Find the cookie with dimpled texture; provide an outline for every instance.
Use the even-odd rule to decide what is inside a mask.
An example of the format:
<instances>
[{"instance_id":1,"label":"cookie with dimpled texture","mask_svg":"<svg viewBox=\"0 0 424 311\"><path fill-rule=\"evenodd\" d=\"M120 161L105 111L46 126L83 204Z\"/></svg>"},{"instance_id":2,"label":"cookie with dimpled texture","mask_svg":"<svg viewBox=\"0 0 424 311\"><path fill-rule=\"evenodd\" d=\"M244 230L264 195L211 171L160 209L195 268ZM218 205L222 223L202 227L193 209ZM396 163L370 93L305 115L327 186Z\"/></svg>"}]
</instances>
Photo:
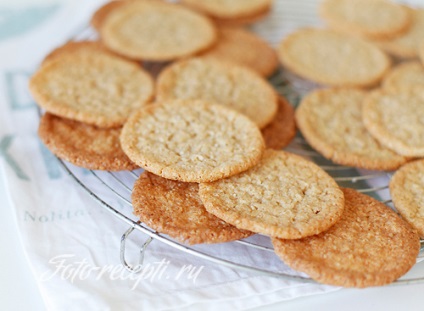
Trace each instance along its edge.
<instances>
[{"instance_id":1,"label":"cookie with dimpled texture","mask_svg":"<svg viewBox=\"0 0 424 311\"><path fill-rule=\"evenodd\" d=\"M410 59L417 58L419 53L419 47L424 41L424 9L413 9L411 11L413 20L411 25L406 32L394 38L385 40L374 40L373 42L385 51L390 54L399 58L404 59Z\"/></svg>"},{"instance_id":2,"label":"cookie with dimpled texture","mask_svg":"<svg viewBox=\"0 0 424 311\"><path fill-rule=\"evenodd\" d=\"M119 138L121 132L121 128L105 129L98 128L94 126L63 118L47 113L41 118L38 131L39 136L48 149L58 157L75 165L89 169L98 170L118 171L123 170L132 170L138 168L125 154L122 150L120 145Z\"/></svg>"},{"instance_id":3,"label":"cookie with dimpled texture","mask_svg":"<svg viewBox=\"0 0 424 311\"><path fill-rule=\"evenodd\" d=\"M399 4L384 0L324 0L320 6L320 15L330 27L336 30L344 32L349 34L358 35L370 38L391 38L403 33L409 28L412 23L412 14L408 8Z\"/></svg>"},{"instance_id":4,"label":"cookie with dimpled texture","mask_svg":"<svg viewBox=\"0 0 424 311\"><path fill-rule=\"evenodd\" d=\"M419 235L423 238L424 234L424 160L417 160L403 166L395 172L390 181L390 194L396 209L408 223L418 231Z\"/></svg>"},{"instance_id":5,"label":"cookie with dimpled texture","mask_svg":"<svg viewBox=\"0 0 424 311\"><path fill-rule=\"evenodd\" d=\"M124 126L120 139L123 150L133 162L150 172L165 178L187 182L199 182L212 181L228 177L246 170L257 164L260 160L264 149L264 142L260 131L250 119L235 111L219 105L214 105L204 101L196 100L169 100L159 102L139 110L131 116Z\"/></svg>"},{"instance_id":6,"label":"cookie with dimpled texture","mask_svg":"<svg viewBox=\"0 0 424 311\"><path fill-rule=\"evenodd\" d=\"M308 28L304 28L294 32L286 37L279 46L277 50L281 63L287 68L302 77L318 83L336 86L370 87L378 83L390 68L391 64L390 60L387 55L374 45L363 40L330 30Z\"/></svg>"},{"instance_id":7,"label":"cookie with dimpled texture","mask_svg":"<svg viewBox=\"0 0 424 311\"><path fill-rule=\"evenodd\" d=\"M149 103L153 95L154 89L153 79L140 65L117 56L98 48L96 43L76 43L50 55L51 61L47 61L32 77L30 81L30 90L38 105L47 111L60 116L100 127L109 128L121 126L132 112Z\"/></svg>"},{"instance_id":8,"label":"cookie with dimpled texture","mask_svg":"<svg viewBox=\"0 0 424 311\"><path fill-rule=\"evenodd\" d=\"M278 68L278 59L276 53L272 47L262 39L253 33L242 28L230 27L219 27L219 40L211 49L200 55L203 57L211 58L229 61L251 68L262 76L266 77L272 74Z\"/></svg>"},{"instance_id":9,"label":"cookie with dimpled texture","mask_svg":"<svg viewBox=\"0 0 424 311\"><path fill-rule=\"evenodd\" d=\"M416 61L408 61L400 64L393 68L386 76L382 82L383 88L388 89L400 87L405 87L424 86L424 66L420 62Z\"/></svg>"},{"instance_id":10,"label":"cookie with dimpled texture","mask_svg":"<svg viewBox=\"0 0 424 311\"><path fill-rule=\"evenodd\" d=\"M362 105L368 93L362 90L350 88L332 88L313 91L303 99L296 112L296 120L299 128L303 135L310 145L328 159L338 164L363 168L373 170L393 170L398 168L407 161L407 158L396 153L379 142L370 134L364 125L362 119Z\"/></svg>"},{"instance_id":11,"label":"cookie with dimpled texture","mask_svg":"<svg viewBox=\"0 0 424 311\"><path fill-rule=\"evenodd\" d=\"M147 172L143 172L133 186L132 197L132 203L134 210L134 214L139 217L141 221L158 232L167 234L176 239L182 242L190 244L209 243L220 243L245 238L253 234L250 231L240 230L233 226L228 224L206 211L199 197L198 190L199 187L197 183L186 183L177 181L169 180Z\"/></svg>"},{"instance_id":12,"label":"cookie with dimpled texture","mask_svg":"<svg viewBox=\"0 0 424 311\"><path fill-rule=\"evenodd\" d=\"M123 4L113 7L100 22L100 36L107 47L117 53L133 59L151 61L168 61L189 56L200 52L212 46L217 41L217 32L213 23L206 17L179 5L152 0L143 1L127 1Z\"/></svg>"},{"instance_id":13,"label":"cookie with dimpled texture","mask_svg":"<svg viewBox=\"0 0 424 311\"><path fill-rule=\"evenodd\" d=\"M277 110L278 97L275 91L270 84L255 72L248 68L236 65L234 63L224 62L213 59L197 58L193 58L180 61L172 64L163 70L159 75L157 83L156 93L158 100L179 99L200 99L226 106L244 114L256 123L261 129L272 121L276 114Z\"/></svg>"},{"instance_id":14,"label":"cookie with dimpled texture","mask_svg":"<svg viewBox=\"0 0 424 311\"><path fill-rule=\"evenodd\" d=\"M264 154L260 163L249 170L240 174L213 182L200 184L199 191L200 197L207 211L238 228L285 239L297 239L321 233L329 228L338 221L343 212L344 204L343 194L333 178L312 162L290 153L268 149Z\"/></svg>"},{"instance_id":15,"label":"cookie with dimpled texture","mask_svg":"<svg viewBox=\"0 0 424 311\"><path fill-rule=\"evenodd\" d=\"M401 155L408 157L424 157L424 122L422 117L424 114L424 89L421 87L400 87L391 89L378 90L369 94L364 101L362 112L362 116L364 124L368 131L383 145Z\"/></svg>"},{"instance_id":16,"label":"cookie with dimpled texture","mask_svg":"<svg viewBox=\"0 0 424 311\"><path fill-rule=\"evenodd\" d=\"M406 273L415 264L420 248L420 241L417 232L388 207L374 199L353 189L343 189L345 200L345 210L340 220L328 230L318 235L296 240L273 239L274 251L289 267L307 274L313 279L321 283L337 286L362 288L373 286L380 286L391 283Z\"/></svg>"}]
</instances>

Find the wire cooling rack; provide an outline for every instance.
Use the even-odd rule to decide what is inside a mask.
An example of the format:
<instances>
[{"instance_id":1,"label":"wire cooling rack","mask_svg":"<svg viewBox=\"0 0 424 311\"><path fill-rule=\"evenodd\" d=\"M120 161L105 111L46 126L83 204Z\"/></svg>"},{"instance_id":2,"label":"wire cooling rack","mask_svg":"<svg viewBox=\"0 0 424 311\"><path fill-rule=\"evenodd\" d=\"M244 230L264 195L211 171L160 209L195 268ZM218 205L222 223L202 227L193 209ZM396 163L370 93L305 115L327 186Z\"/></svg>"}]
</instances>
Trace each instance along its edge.
<instances>
[{"instance_id":1,"label":"wire cooling rack","mask_svg":"<svg viewBox=\"0 0 424 311\"><path fill-rule=\"evenodd\" d=\"M142 271L143 257L149 245L154 239L185 253L204 259L217 264L258 274L300 281L304 283L316 283L306 275L287 268L281 261L281 266L266 266L267 260L261 259L276 257L269 238L261 235L255 235L246 239L225 243L226 249L231 248L232 252L215 252L221 255L212 255L214 249L221 245L210 245L206 247L185 245L163 234L156 232L141 222L132 214L131 195L132 187L142 170L119 172L85 170L59 159L62 166L75 181L82 188L103 208L109 212L120 221L128 224L129 228L122 236L120 254L122 264L130 271L136 273ZM340 186L354 188L379 200L394 209L388 189L391 173L362 170L351 167L337 165L325 159L310 147L306 141L298 134L291 144L285 148L286 151L298 154L311 160L317 164L336 180ZM299 27L320 24L316 14L317 0L276 0L274 9L270 17L265 21L255 25L253 29L274 46L288 33ZM317 86L280 69L270 80L275 89L296 107L302 97ZM134 230L146 235L146 242L140 247L139 262L134 265L127 263L125 256L125 241ZM239 263L233 253L248 251L251 256L258 259L249 264ZM93 39L96 34L89 28L85 27L71 40ZM408 284L424 282L424 277L417 278L401 278L393 284ZM161 69L159 64L146 64L147 69L154 73ZM424 258L423 250L417 259Z\"/></svg>"}]
</instances>

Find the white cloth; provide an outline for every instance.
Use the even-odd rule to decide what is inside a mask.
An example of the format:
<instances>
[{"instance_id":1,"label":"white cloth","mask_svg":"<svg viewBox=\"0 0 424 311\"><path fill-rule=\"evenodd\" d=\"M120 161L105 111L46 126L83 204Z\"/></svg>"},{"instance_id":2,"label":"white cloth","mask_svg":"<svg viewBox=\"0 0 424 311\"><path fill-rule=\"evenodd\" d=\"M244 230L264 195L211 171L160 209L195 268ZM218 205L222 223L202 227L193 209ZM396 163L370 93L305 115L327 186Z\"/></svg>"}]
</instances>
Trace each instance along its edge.
<instances>
[{"instance_id":1,"label":"white cloth","mask_svg":"<svg viewBox=\"0 0 424 311\"><path fill-rule=\"evenodd\" d=\"M36 107L27 89L28 79L46 53L61 44L88 24L89 17L103 0L74 0L62 5L44 4L40 6L29 5L0 12L0 74L0 108L0 173L5 178L11 203L14 209L21 239L47 308L53 310L110 310L114 309L127 310L165 310L176 309L197 310L201 306L202 310L230 309L247 309L303 296L329 292L338 288L322 285L306 284L269 277L258 276L211 263L177 250L158 241L152 242L146 254L144 271L134 276L123 270L119 260L119 240L129 226L108 213L65 173L56 160L43 146L37 136L38 116ZM211 250L211 254L219 256L223 251L241 262L263 264L273 268L282 265L272 252L261 258L253 258L250 250L240 246L236 250L226 245L212 247L198 246L203 250ZM137 248L147 237L135 231L127 241L128 257L137 252ZM257 25L257 31L271 36L271 42L288 30L283 25L280 32L270 34L267 30L268 24ZM130 216L132 210L129 206L116 201L116 207ZM81 171L83 180L89 184L93 181L92 176ZM191 274L181 268L189 266L193 267ZM287 17L287 23L295 27L294 21ZM272 19L266 23L277 23L278 19Z\"/></svg>"}]
</instances>

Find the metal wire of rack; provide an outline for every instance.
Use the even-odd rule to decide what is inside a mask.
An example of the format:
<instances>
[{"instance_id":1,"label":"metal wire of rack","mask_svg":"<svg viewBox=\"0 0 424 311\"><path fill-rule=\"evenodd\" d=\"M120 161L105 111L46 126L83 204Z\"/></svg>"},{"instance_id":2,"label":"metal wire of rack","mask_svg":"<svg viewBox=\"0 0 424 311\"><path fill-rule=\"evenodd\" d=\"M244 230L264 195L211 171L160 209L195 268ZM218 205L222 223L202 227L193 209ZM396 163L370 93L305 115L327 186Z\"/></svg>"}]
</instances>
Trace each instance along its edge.
<instances>
[{"instance_id":1,"label":"metal wire of rack","mask_svg":"<svg viewBox=\"0 0 424 311\"><path fill-rule=\"evenodd\" d=\"M63 168L76 183L82 188L102 207L119 220L127 224L129 228L121 237L120 259L123 265L130 271L135 273L140 272L142 268L144 255L150 243L154 240L167 244L175 249L211 262L217 264L261 275L269 276L298 281L305 283L314 283L316 282L305 275L284 267L280 269L274 269L253 264L249 265L237 263L231 256L222 255L218 256L209 254L204 248L182 244L166 235L156 232L144 224L139 222L132 213L131 194L133 184L142 171L141 169L133 171L117 172L87 170L79 168L58 158ZM313 161L333 177L340 186L354 188L378 199L393 209L388 189L391 173L361 170L351 167L337 165L325 159L308 145L308 144L299 134L285 150L305 157ZM274 14L268 22L260 25L255 30L261 34L269 34L264 36L271 44L276 44L276 38L281 39L281 34L300 26L316 24L315 15L310 13L315 7L317 1L311 0L305 1L281 0L275 10ZM280 94L288 98L290 102L296 106L301 97L317 86L281 70L269 80ZM268 237L257 235L250 238L224 243L236 249L247 249L260 258L267 256L276 256ZM125 242L134 230L146 235L147 239L140 248L139 261L136 265L128 265L125 255ZM94 38L96 34L88 27L84 27L71 40L85 40ZM424 276L417 278L401 278L392 284L411 284L424 282ZM277 20L283 15L282 10L287 18L286 23L290 26L282 32L275 29ZM159 64L146 64L147 69L155 73L161 68ZM123 210L115 205L124 203ZM424 254L422 250L418 258L424 258ZM207 247L214 248L214 244ZM424 240L420 244L424 246Z\"/></svg>"}]
</instances>

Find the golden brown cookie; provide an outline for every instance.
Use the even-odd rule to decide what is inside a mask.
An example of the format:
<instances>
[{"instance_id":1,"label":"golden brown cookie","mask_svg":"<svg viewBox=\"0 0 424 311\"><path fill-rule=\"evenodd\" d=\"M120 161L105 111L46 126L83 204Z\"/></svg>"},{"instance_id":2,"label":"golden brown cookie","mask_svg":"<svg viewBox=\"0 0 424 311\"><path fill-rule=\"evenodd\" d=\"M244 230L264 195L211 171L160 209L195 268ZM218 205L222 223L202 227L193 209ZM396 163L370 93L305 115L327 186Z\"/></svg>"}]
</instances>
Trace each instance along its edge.
<instances>
[{"instance_id":1,"label":"golden brown cookie","mask_svg":"<svg viewBox=\"0 0 424 311\"><path fill-rule=\"evenodd\" d=\"M424 42L424 9L416 9L412 11L413 20L412 24L405 33L392 39L373 41L385 51L395 56L402 58L418 58L418 49L420 45Z\"/></svg>"},{"instance_id":2,"label":"golden brown cookie","mask_svg":"<svg viewBox=\"0 0 424 311\"><path fill-rule=\"evenodd\" d=\"M324 89L315 91L307 95L302 101L296 112L296 121L299 128L303 135L310 145L325 157L339 164L358 167L373 170L393 170L398 168L408 160L404 157L399 155L382 145L369 134L362 121L362 105L368 93L361 90L349 88L336 88L334 89Z\"/></svg>"},{"instance_id":3,"label":"golden brown cookie","mask_svg":"<svg viewBox=\"0 0 424 311\"><path fill-rule=\"evenodd\" d=\"M152 0L127 1L123 4L114 7L100 23L100 35L105 45L114 52L134 59L154 61L167 61L189 56L202 51L214 44L217 38L217 32L212 22L204 16L178 5Z\"/></svg>"},{"instance_id":4,"label":"golden brown cookie","mask_svg":"<svg viewBox=\"0 0 424 311\"><path fill-rule=\"evenodd\" d=\"M250 231L240 230L233 226L228 224L206 211L199 197L198 190L199 187L197 183L186 183L165 179L147 172L143 172L135 183L132 194L132 202L134 209L134 214L139 217L141 221L158 232L167 234L176 239L182 242L190 244L209 243L220 243L245 238L253 234Z\"/></svg>"},{"instance_id":5,"label":"golden brown cookie","mask_svg":"<svg viewBox=\"0 0 424 311\"><path fill-rule=\"evenodd\" d=\"M90 48L78 53L59 53L53 61L49 61L38 70L30 80L30 90L38 105L49 112L67 118L106 128L121 126L133 111L149 103L153 95L154 88L152 78L138 64L128 61L109 53L98 50L94 51Z\"/></svg>"},{"instance_id":6,"label":"golden brown cookie","mask_svg":"<svg viewBox=\"0 0 424 311\"><path fill-rule=\"evenodd\" d=\"M115 1L111 1L106 3L96 10L96 11L93 15L90 21L91 26L100 33L101 26L109 14L115 9L122 5L131 0L117 0Z\"/></svg>"},{"instance_id":7,"label":"golden brown cookie","mask_svg":"<svg viewBox=\"0 0 424 311\"><path fill-rule=\"evenodd\" d=\"M285 152L269 149L266 150L260 163L251 169L243 173L211 183L200 183L199 193L206 210L238 228L285 239L297 239L319 233L326 230L339 220L343 212L344 204L343 194L333 179L315 164L296 155Z\"/></svg>"},{"instance_id":8,"label":"golden brown cookie","mask_svg":"<svg viewBox=\"0 0 424 311\"><path fill-rule=\"evenodd\" d=\"M264 148L264 142L260 131L255 124L246 117L235 111L219 105L214 105L198 100L168 100L146 107L133 114L124 126L121 136L121 142L123 149L131 160L148 171L168 179L190 182L199 182L212 181L230 176L245 171L259 162Z\"/></svg>"},{"instance_id":9,"label":"golden brown cookie","mask_svg":"<svg viewBox=\"0 0 424 311\"><path fill-rule=\"evenodd\" d=\"M419 160L412 162L405 165L395 172L390 182L390 193L396 209L409 224L416 229L421 237L424 237L424 160Z\"/></svg>"},{"instance_id":10,"label":"golden brown cookie","mask_svg":"<svg viewBox=\"0 0 424 311\"><path fill-rule=\"evenodd\" d=\"M296 270L307 273L311 278L321 283L338 286L359 288L384 285L392 282L402 276L415 264L420 248L419 238L415 230L399 217L389 208L382 203L368 196L351 189L343 189L346 202L344 213L340 220L327 231L318 235L298 240L291 240L273 239L274 248L276 253L287 265Z\"/></svg>"},{"instance_id":11,"label":"golden brown cookie","mask_svg":"<svg viewBox=\"0 0 424 311\"><path fill-rule=\"evenodd\" d=\"M247 68L230 63L226 63L215 60L200 58L194 58L177 62L164 69L160 74L157 80L157 86L156 91L158 100L179 99L200 99L226 106L244 114L252 120L261 128L262 128L272 121L276 114L277 108L278 97L271 85L256 73Z\"/></svg>"},{"instance_id":12,"label":"golden brown cookie","mask_svg":"<svg viewBox=\"0 0 424 311\"><path fill-rule=\"evenodd\" d=\"M280 60L284 66L302 77L322 84L326 84L336 86L347 86L366 87L374 85L381 80L390 67L390 60L385 54L372 44L357 38L347 36L344 34L329 30L306 28L297 31L286 37L280 45L277 50Z\"/></svg>"},{"instance_id":13,"label":"golden brown cookie","mask_svg":"<svg viewBox=\"0 0 424 311\"><path fill-rule=\"evenodd\" d=\"M392 69L383 80L382 84L384 88L388 89L400 87L405 87L424 86L424 66L420 62L416 61L410 61L408 62L402 63Z\"/></svg>"},{"instance_id":14,"label":"golden brown cookie","mask_svg":"<svg viewBox=\"0 0 424 311\"><path fill-rule=\"evenodd\" d=\"M121 128L107 129L102 129L86 124L71 120L66 119L47 113L41 118L38 131L38 135L49 150L60 158L78 166L89 169L114 171L125 170L132 170L138 168L123 152L120 145L119 138L121 132Z\"/></svg>"},{"instance_id":15,"label":"golden brown cookie","mask_svg":"<svg viewBox=\"0 0 424 311\"><path fill-rule=\"evenodd\" d=\"M262 134L264 138L266 147L277 150L285 147L292 141L296 134L296 128L294 108L291 105L284 97L280 96L279 101L277 113L273 121L264 128L262 130Z\"/></svg>"},{"instance_id":16,"label":"golden brown cookie","mask_svg":"<svg viewBox=\"0 0 424 311\"><path fill-rule=\"evenodd\" d=\"M208 0L182 0L182 3L202 12L212 17L224 19L234 19L254 16L270 9L272 5L272 0L216 0L212 1Z\"/></svg>"},{"instance_id":17,"label":"golden brown cookie","mask_svg":"<svg viewBox=\"0 0 424 311\"><path fill-rule=\"evenodd\" d=\"M219 30L219 40L212 48L201 55L203 57L233 62L251 68L262 76L266 77L274 73L278 66L278 59L276 53L272 47L261 38L253 33L245 29L232 27L221 27Z\"/></svg>"},{"instance_id":18,"label":"golden brown cookie","mask_svg":"<svg viewBox=\"0 0 424 311\"><path fill-rule=\"evenodd\" d=\"M406 31L412 23L412 14L408 8L399 4L384 0L325 0L321 3L320 10L320 15L331 28L351 34L374 38L384 38L393 37Z\"/></svg>"},{"instance_id":19,"label":"golden brown cookie","mask_svg":"<svg viewBox=\"0 0 424 311\"><path fill-rule=\"evenodd\" d=\"M424 123L423 119L424 111L424 87L402 88L375 91L366 97L363 106L362 117L365 126L368 130L380 143L393 150L397 153L409 157L424 157Z\"/></svg>"},{"instance_id":20,"label":"golden brown cookie","mask_svg":"<svg viewBox=\"0 0 424 311\"><path fill-rule=\"evenodd\" d=\"M213 22L214 21L216 25L226 27L240 27L249 25L260 21L264 19L270 14L272 8L268 8L259 13L255 13L254 15L237 18L216 18L218 17L213 18Z\"/></svg>"}]
</instances>

